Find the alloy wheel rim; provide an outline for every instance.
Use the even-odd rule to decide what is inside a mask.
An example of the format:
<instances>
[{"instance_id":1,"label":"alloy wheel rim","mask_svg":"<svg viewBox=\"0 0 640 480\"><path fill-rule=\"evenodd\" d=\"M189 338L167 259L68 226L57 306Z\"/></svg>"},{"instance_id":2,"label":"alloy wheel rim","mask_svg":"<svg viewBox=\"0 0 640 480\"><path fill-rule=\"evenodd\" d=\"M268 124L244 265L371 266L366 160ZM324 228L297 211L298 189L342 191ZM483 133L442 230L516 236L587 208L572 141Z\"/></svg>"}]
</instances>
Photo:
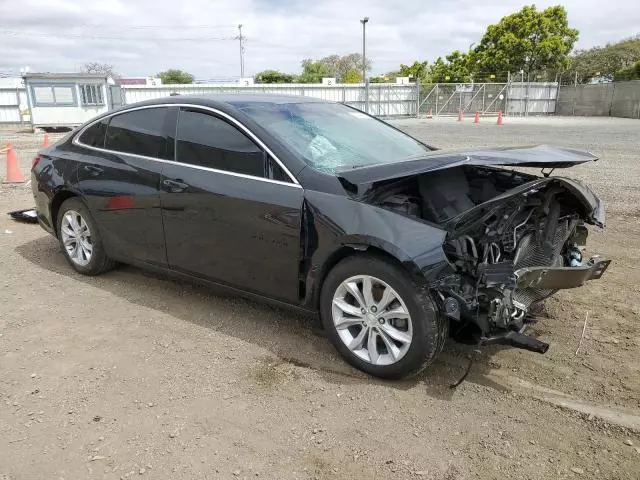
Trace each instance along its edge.
<instances>
[{"instance_id":1,"label":"alloy wheel rim","mask_svg":"<svg viewBox=\"0 0 640 480\"><path fill-rule=\"evenodd\" d=\"M68 210L64 215L61 224L61 235L63 245L69 257L76 265L85 266L91 261L92 253L92 248L91 233L88 225L80 213L74 210Z\"/></svg>"},{"instance_id":2,"label":"alloy wheel rim","mask_svg":"<svg viewBox=\"0 0 640 480\"><path fill-rule=\"evenodd\" d=\"M398 362L404 357L411 345L413 331L411 318L408 309L399 294L385 282L375 277L367 275L357 275L344 280L335 291L332 301L332 318L339 337L354 355L365 361L374 365L390 365Z\"/></svg>"}]
</instances>

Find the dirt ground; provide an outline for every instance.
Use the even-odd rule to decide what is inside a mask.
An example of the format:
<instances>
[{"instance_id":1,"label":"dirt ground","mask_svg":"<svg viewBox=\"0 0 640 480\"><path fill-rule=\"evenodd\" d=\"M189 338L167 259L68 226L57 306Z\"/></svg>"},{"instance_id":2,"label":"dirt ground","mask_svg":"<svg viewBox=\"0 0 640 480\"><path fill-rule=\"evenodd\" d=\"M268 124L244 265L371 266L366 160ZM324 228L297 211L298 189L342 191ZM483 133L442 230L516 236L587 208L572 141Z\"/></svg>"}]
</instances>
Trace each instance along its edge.
<instances>
[{"instance_id":1,"label":"dirt ground","mask_svg":"<svg viewBox=\"0 0 640 480\"><path fill-rule=\"evenodd\" d=\"M67 266L57 242L36 225L20 224L0 214L0 479L114 479L144 476L161 479L267 478L272 479L390 478L449 479L640 479L640 294L640 121L621 119L507 118L502 128L485 119L479 125L447 119L402 120L393 123L429 143L446 148L545 143L585 148L601 155L602 161L553 173L586 180L607 203L607 229L590 233L589 250L614 259L602 280L558 295L547 302L548 315L534 327L535 334L552 345L546 355L496 347L483 349L467 380L454 391L448 386L462 374L470 347L449 343L439 361L417 379L399 382L377 381L347 366L306 317L196 286L176 282L124 266L97 278L82 277ZM25 174L43 136L1 128L0 144L13 141ZM0 186L1 213L33 205L29 186ZM588 311L588 321L582 345L575 354Z\"/></svg>"}]
</instances>

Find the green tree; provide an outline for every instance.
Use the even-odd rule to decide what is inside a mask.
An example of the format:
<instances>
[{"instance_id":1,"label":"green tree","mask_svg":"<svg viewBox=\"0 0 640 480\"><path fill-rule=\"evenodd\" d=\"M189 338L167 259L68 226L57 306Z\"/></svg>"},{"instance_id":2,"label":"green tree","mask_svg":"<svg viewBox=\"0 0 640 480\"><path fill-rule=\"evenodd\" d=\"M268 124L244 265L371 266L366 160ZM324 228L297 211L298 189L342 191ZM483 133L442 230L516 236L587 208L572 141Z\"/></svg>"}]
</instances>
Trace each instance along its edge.
<instances>
[{"instance_id":1,"label":"green tree","mask_svg":"<svg viewBox=\"0 0 640 480\"><path fill-rule=\"evenodd\" d=\"M303 70L301 75L297 78L299 83L321 83L323 77L329 77L333 76L331 72L321 62L310 59L306 59L301 62Z\"/></svg>"},{"instance_id":2,"label":"green tree","mask_svg":"<svg viewBox=\"0 0 640 480\"><path fill-rule=\"evenodd\" d=\"M275 70L265 70L255 75L255 83L270 84L291 83L295 82L296 78L295 75L285 73Z\"/></svg>"},{"instance_id":3,"label":"green tree","mask_svg":"<svg viewBox=\"0 0 640 480\"><path fill-rule=\"evenodd\" d=\"M340 79L339 65L341 58L339 55L332 55L319 59L318 61L322 66L327 73L327 77L334 77Z\"/></svg>"},{"instance_id":4,"label":"green tree","mask_svg":"<svg viewBox=\"0 0 640 480\"><path fill-rule=\"evenodd\" d=\"M342 79L343 84L344 83L363 83L362 72L354 68L352 68L345 73Z\"/></svg>"},{"instance_id":5,"label":"green tree","mask_svg":"<svg viewBox=\"0 0 640 480\"><path fill-rule=\"evenodd\" d=\"M636 80L640 79L640 60L634 64L629 67L619 70L615 73L614 78L615 81L619 81Z\"/></svg>"},{"instance_id":6,"label":"green tree","mask_svg":"<svg viewBox=\"0 0 640 480\"><path fill-rule=\"evenodd\" d=\"M362 79L363 63L363 58L361 54L357 53L353 53L342 56L338 62L338 68L336 77L345 83L351 83L346 81L346 76L350 73L353 77L353 71L359 72L360 79ZM371 60L367 58L365 68L366 72L371 70Z\"/></svg>"},{"instance_id":7,"label":"green tree","mask_svg":"<svg viewBox=\"0 0 640 480\"><path fill-rule=\"evenodd\" d=\"M410 77L413 79L418 79L422 83L431 83L431 69L428 61L421 62L416 60L412 65L401 64L399 72L397 72L397 76L406 77Z\"/></svg>"},{"instance_id":8,"label":"green tree","mask_svg":"<svg viewBox=\"0 0 640 480\"><path fill-rule=\"evenodd\" d=\"M430 72L431 77L434 82L455 83L463 83L470 82L472 78L469 69L469 55L465 53L456 50L450 54L446 56L444 61L440 56L434 63Z\"/></svg>"},{"instance_id":9,"label":"green tree","mask_svg":"<svg viewBox=\"0 0 640 480\"><path fill-rule=\"evenodd\" d=\"M578 83L587 83L591 81L595 78L600 78L610 82L613 78L619 79L630 73L635 62L640 61L640 37L635 37L612 44L607 44L605 47L597 46L587 50L579 50L572 56L570 70L578 73ZM625 75L622 71L628 72Z\"/></svg>"},{"instance_id":10,"label":"green tree","mask_svg":"<svg viewBox=\"0 0 640 480\"><path fill-rule=\"evenodd\" d=\"M347 75L352 81L355 79L353 71L362 72L362 55L357 53L352 53L344 56L332 55L317 60L307 59L303 60L302 65L303 71L298 80L300 83L320 83L323 77L332 77L336 78L338 82L343 82L347 83ZM366 71L371 70L371 62L367 58L366 65ZM363 77L360 72L360 79Z\"/></svg>"},{"instance_id":11,"label":"green tree","mask_svg":"<svg viewBox=\"0 0 640 480\"><path fill-rule=\"evenodd\" d=\"M369 77L369 82L372 83L388 83L393 81L397 75L395 74L384 74L386 75L373 76Z\"/></svg>"},{"instance_id":12,"label":"green tree","mask_svg":"<svg viewBox=\"0 0 640 480\"><path fill-rule=\"evenodd\" d=\"M536 10L535 5L523 7L520 11L502 18L499 23L489 26L477 47L470 53L469 64L473 66L471 73L495 74L498 79L505 80L508 71L515 73L521 70L527 75L542 74L569 66L569 54L578 37L578 30L569 27L566 9L561 6L553 6L541 11Z\"/></svg>"},{"instance_id":13,"label":"green tree","mask_svg":"<svg viewBox=\"0 0 640 480\"><path fill-rule=\"evenodd\" d=\"M170 69L163 72L158 73L157 76L161 79L163 84L189 84L194 82L194 76L188 73L178 69Z\"/></svg>"}]
</instances>

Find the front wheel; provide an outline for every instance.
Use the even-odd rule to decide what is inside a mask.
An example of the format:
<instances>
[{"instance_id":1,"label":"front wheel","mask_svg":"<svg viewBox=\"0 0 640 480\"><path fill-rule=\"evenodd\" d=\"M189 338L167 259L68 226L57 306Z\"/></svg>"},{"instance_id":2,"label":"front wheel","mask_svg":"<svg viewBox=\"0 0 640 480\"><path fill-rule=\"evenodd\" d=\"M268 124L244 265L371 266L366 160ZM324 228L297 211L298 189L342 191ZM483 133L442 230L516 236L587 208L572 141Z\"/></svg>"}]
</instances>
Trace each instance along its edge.
<instances>
[{"instance_id":1,"label":"front wheel","mask_svg":"<svg viewBox=\"0 0 640 480\"><path fill-rule=\"evenodd\" d=\"M389 260L371 255L357 255L343 260L329 272L322 288L320 311L325 330L334 346L348 362L357 368L377 377L395 379L420 372L434 360L443 347L448 331L448 321L438 313L437 308L427 290L412 282L404 269Z\"/></svg>"}]
</instances>

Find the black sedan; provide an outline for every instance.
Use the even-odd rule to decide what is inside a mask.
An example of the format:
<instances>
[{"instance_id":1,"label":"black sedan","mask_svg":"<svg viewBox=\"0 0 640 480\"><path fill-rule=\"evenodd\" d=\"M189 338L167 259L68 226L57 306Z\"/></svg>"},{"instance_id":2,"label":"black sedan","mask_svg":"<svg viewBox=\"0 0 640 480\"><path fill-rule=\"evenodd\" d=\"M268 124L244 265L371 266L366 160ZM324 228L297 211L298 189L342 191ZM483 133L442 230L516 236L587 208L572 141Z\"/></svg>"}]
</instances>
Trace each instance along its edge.
<instances>
[{"instance_id":1,"label":"black sedan","mask_svg":"<svg viewBox=\"0 0 640 480\"><path fill-rule=\"evenodd\" d=\"M57 237L71 266L81 273L95 276L122 262L210 284L220 285L258 297L318 313L331 342L349 363L373 375L392 379L420 371L440 353L450 330L465 331L480 344L503 343L543 353L549 345L522 333L528 323L535 320L536 305L558 289L576 287L603 274L609 262L599 257L582 259L588 224L604 227L604 205L585 185L548 172L597 159L587 152L545 146L462 152L441 152L366 114L343 105L301 97L237 95L207 97L176 96L133 105L99 116L39 154L32 167L32 185L40 226ZM522 173L503 166L543 167L543 177Z\"/></svg>"}]
</instances>

